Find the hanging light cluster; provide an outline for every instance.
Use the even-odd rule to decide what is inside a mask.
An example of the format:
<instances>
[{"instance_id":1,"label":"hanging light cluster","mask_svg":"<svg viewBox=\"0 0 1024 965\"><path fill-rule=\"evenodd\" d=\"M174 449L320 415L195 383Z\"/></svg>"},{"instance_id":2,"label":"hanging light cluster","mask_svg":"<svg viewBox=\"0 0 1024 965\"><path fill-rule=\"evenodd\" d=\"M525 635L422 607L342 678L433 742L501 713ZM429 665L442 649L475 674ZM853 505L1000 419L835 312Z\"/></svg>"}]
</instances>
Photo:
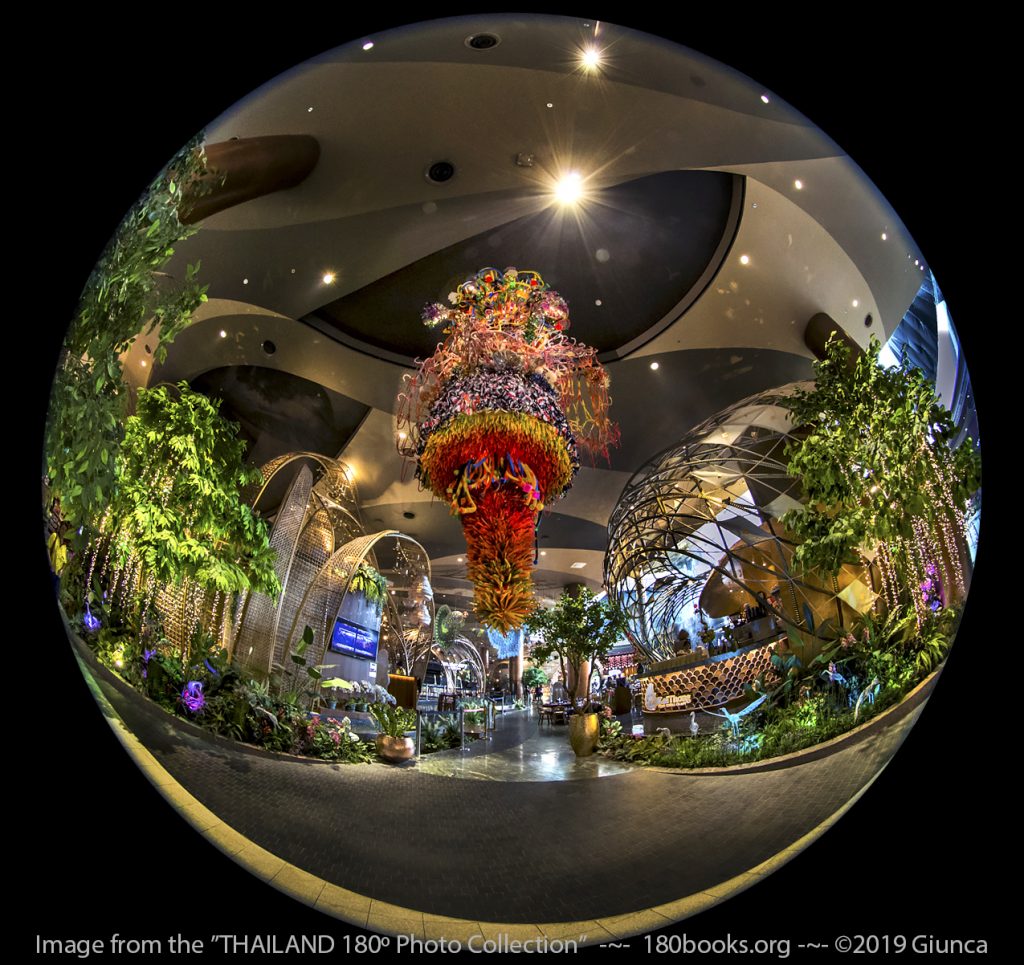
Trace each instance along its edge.
<instances>
[{"instance_id":1,"label":"hanging light cluster","mask_svg":"<svg viewBox=\"0 0 1024 965\"><path fill-rule=\"evenodd\" d=\"M429 327L442 327L446 339L406 382L397 402L396 443L401 454L416 459L418 479L460 517L467 542L468 574L475 587L475 608L480 622L504 632L521 626L534 604L530 572L534 556L534 537L538 513L568 490L579 467L579 449L607 457L609 446L618 442L618 429L609 419L608 375L596 358L596 350L567 337L569 322L567 303L536 272L485 268L448 295L448 305L428 304L422 318Z\"/></svg>"}]
</instances>

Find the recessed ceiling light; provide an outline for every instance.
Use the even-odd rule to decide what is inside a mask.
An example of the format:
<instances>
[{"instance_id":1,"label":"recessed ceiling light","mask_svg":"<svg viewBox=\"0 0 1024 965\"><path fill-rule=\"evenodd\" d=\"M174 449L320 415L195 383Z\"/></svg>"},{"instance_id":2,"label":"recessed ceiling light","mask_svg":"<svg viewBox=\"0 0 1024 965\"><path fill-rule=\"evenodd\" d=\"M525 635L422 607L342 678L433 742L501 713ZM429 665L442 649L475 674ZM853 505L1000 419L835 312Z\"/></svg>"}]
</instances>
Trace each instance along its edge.
<instances>
[{"instance_id":1,"label":"recessed ceiling light","mask_svg":"<svg viewBox=\"0 0 1024 965\"><path fill-rule=\"evenodd\" d=\"M458 563L462 563L464 561L462 556L456 558Z\"/></svg>"},{"instance_id":2,"label":"recessed ceiling light","mask_svg":"<svg viewBox=\"0 0 1024 965\"><path fill-rule=\"evenodd\" d=\"M655 361L650 363L650 368L653 370L657 370L660 366L659 362Z\"/></svg>"},{"instance_id":3,"label":"recessed ceiling light","mask_svg":"<svg viewBox=\"0 0 1024 965\"><path fill-rule=\"evenodd\" d=\"M374 47L374 43L372 41L368 41L362 45L362 49L366 52Z\"/></svg>"},{"instance_id":4,"label":"recessed ceiling light","mask_svg":"<svg viewBox=\"0 0 1024 965\"><path fill-rule=\"evenodd\" d=\"M887 234L886 232L882 232L881 236L881 240L886 241L887 239Z\"/></svg>"},{"instance_id":5,"label":"recessed ceiling light","mask_svg":"<svg viewBox=\"0 0 1024 965\"><path fill-rule=\"evenodd\" d=\"M315 109L311 106L307 108L307 112L311 113Z\"/></svg>"},{"instance_id":6,"label":"recessed ceiling light","mask_svg":"<svg viewBox=\"0 0 1024 965\"><path fill-rule=\"evenodd\" d=\"M141 367L145 367L148 365L147 364L146 360L142 359L140 363Z\"/></svg>"},{"instance_id":7,"label":"recessed ceiling light","mask_svg":"<svg viewBox=\"0 0 1024 965\"><path fill-rule=\"evenodd\" d=\"M407 433L403 431L402 431L398 433L398 436L399 440L404 441L407 437Z\"/></svg>"},{"instance_id":8,"label":"recessed ceiling light","mask_svg":"<svg viewBox=\"0 0 1024 965\"><path fill-rule=\"evenodd\" d=\"M740 256L739 260L742 265L748 265L750 261L749 255L745 254Z\"/></svg>"},{"instance_id":9,"label":"recessed ceiling light","mask_svg":"<svg viewBox=\"0 0 1024 965\"><path fill-rule=\"evenodd\" d=\"M577 172L570 172L561 179L555 186L555 195L557 200L563 204L572 204L577 202L581 198L583 191L583 180L581 175Z\"/></svg>"},{"instance_id":10,"label":"recessed ceiling light","mask_svg":"<svg viewBox=\"0 0 1024 965\"><path fill-rule=\"evenodd\" d=\"M243 278L243 285L248 285L249 281L249 279L247 278Z\"/></svg>"},{"instance_id":11,"label":"recessed ceiling light","mask_svg":"<svg viewBox=\"0 0 1024 965\"><path fill-rule=\"evenodd\" d=\"M761 94L761 99L763 103L767 104L771 101L770 100L767 94Z\"/></svg>"},{"instance_id":12,"label":"recessed ceiling light","mask_svg":"<svg viewBox=\"0 0 1024 965\"><path fill-rule=\"evenodd\" d=\"M220 334L219 332L221 338L226 338L227 334L226 330L220 330Z\"/></svg>"},{"instance_id":13,"label":"recessed ceiling light","mask_svg":"<svg viewBox=\"0 0 1024 965\"><path fill-rule=\"evenodd\" d=\"M546 107L550 109L554 107L554 106L553 102L546 102Z\"/></svg>"},{"instance_id":14,"label":"recessed ceiling light","mask_svg":"<svg viewBox=\"0 0 1024 965\"><path fill-rule=\"evenodd\" d=\"M581 569L586 566L586 562L573 562L570 568L575 569Z\"/></svg>"},{"instance_id":15,"label":"recessed ceiling light","mask_svg":"<svg viewBox=\"0 0 1024 965\"><path fill-rule=\"evenodd\" d=\"M595 305L599 307L603 304L601 299L596 299L595 301Z\"/></svg>"},{"instance_id":16,"label":"recessed ceiling light","mask_svg":"<svg viewBox=\"0 0 1024 965\"><path fill-rule=\"evenodd\" d=\"M540 551L540 555L542 556L546 556L547 555L547 551Z\"/></svg>"},{"instance_id":17,"label":"recessed ceiling light","mask_svg":"<svg viewBox=\"0 0 1024 965\"><path fill-rule=\"evenodd\" d=\"M857 308L859 305L859 300L855 298L852 302L852 307Z\"/></svg>"},{"instance_id":18,"label":"recessed ceiling light","mask_svg":"<svg viewBox=\"0 0 1024 965\"><path fill-rule=\"evenodd\" d=\"M804 186L802 180L798 179L794 181L794 187L798 190L802 190Z\"/></svg>"},{"instance_id":19,"label":"recessed ceiling light","mask_svg":"<svg viewBox=\"0 0 1024 965\"><path fill-rule=\"evenodd\" d=\"M325 285L329 285L333 284L336 278L335 273L331 272L325 272L322 278L322 280Z\"/></svg>"},{"instance_id":20,"label":"recessed ceiling light","mask_svg":"<svg viewBox=\"0 0 1024 965\"><path fill-rule=\"evenodd\" d=\"M920 264L918 259L914 259L916 260L914 262L915 266L919 266L919 264Z\"/></svg>"},{"instance_id":21,"label":"recessed ceiling light","mask_svg":"<svg viewBox=\"0 0 1024 965\"><path fill-rule=\"evenodd\" d=\"M591 47L584 50L581 56L581 63L584 68L591 71L595 70L600 66L602 59L602 53L597 47Z\"/></svg>"}]
</instances>

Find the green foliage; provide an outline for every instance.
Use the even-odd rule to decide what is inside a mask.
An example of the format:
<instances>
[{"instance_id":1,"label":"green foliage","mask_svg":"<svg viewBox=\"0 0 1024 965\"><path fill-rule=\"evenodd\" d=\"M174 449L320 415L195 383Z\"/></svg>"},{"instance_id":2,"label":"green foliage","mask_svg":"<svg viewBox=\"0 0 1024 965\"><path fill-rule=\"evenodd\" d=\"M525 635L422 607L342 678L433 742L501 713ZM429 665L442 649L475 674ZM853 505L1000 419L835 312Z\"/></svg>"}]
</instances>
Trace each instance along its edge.
<instances>
[{"instance_id":1,"label":"green foliage","mask_svg":"<svg viewBox=\"0 0 1024 965\"><path fill-rule=\"evenodd\" d=\"M373 604L378 611L382 610L387 598L387 579L371 565L363 561L357 567L350 582L349 589L354 592L362 593L369 603Z\"/></svg>"},{"instance_id":2,"label":"green foliage","mask_svg":"<svg viewBox=\"0 0 1024 965\"><path fill-rule=\"evenodd\" d=\"M873 337L867 350L851 364L849 346L834 336L829 339L825 358L815 364L816 380L812 390L800 390L783 404L791 411L794 424L807 428L802 438L788 449L789 473L800 480L808 505L784 515L783 522L800 541L793 556L798 567L835 575L844 563L857 562L859 549L898 538L911 539L915 520L936 526L950 509L928 495L940 475L949 485L956 504L962 507L980 485L980 454L971 440L952 450L949 444L956 432L951 415L937 400L933 387L919 370L903 367L884 369L878 361L881 344Z\"/></svg>"},{"instance_id":3,"label":"green foliage","mask_svg":"<svg viewBox=\"0 0 1024 965\"><path fill-rule=\"evenodd\" d=\"M112 560L123 565L132 553L141 559L145 572L163 583L179 583L188 578L203 586L226 592L253 589L275 596L280 590L266 526L242 498L243 487L257 479L259 471L243 465L244 443L237 438L237 426L218 415L219 402L193 391L183 382L178 387L160 386L139 392L137 412L125 423L125 433L117 465L117 486L102 524L102 531L110 540Z\"/></svg>"},{"instance_id":4,"label":"green foliage","mask_svg":"<svg viewBox=\"0 0 1024 965\"><path fill-rule=\"evenodd\" d=\"M434 644L444 653L448 653L455 642L459 632L464 626L466 617L442 603L435 612L433 630Z\"/></svg>"},{"instance_id":5,"label":"green foliage","mask_svg":"<svg viewBox=\"0 0 1024 965\"><path fill-rule=\"evenodd\" d=\"M307 723L299 741L299 753L331 761L349 763L369 763L376 759L375 752L369 744L362 741L351 731L350 722L347 717L340 721L330 718L317 717Z\"/></svg>"},{"instance_id":6,"label":"green foliage","mask_svg":"<svg viewBox=\"0 0 1024 965\"><path fill-rule=\"evenodd\" d=\"M557 654L562 664L564 674L566 663L572 668L576 682L574 699L584 698L589 692L590 679L582 680L580 670L583 664L589 661L593 672L594 661L606 659L612 648L625 634L627 624L625 615L616 603L608 598L597 602L589 589L584 586L578 594L563 593L555 607L548 610L538 609L527 619L525 626L528 632L539 634L543 640L533 647L531 656L536 663L541 664Z\"/></svg>"},{"instance_id":7,"label":"green foliage","mask_svg":"<svg viewBox=\"0 0 1024 965\"><path fill-rule=\"evenodd\" d=\"M384 703L373 703L369 709L383 735L396 738L404 736L408 731L415 729L416 723L416 716L414 712Z\"/></svg>"},{"instance_id":8,"label":"green foliage","mask_svg":"<svg viewBox=\"0 0 1024 965\"><path fill-rule=\"evenodd\" d=\"M192 188L207 170L200 135L179 152L126 216L87 280L76 314L70 326L54 381L46 431L45 450L51 496L56 500L64 520L74 526L93 526L113 497L117 483L115 465L131 400L122 376L120 357L141 334L149 335L159 326L152 357L157 362L164 361L167 345L188 324L194 311L206 300L206 289L197 281L198 264L187 266L183 278L174 281L160 272L180 242L198 229L184 226L177 215L184 185Z\"/></svg>"},{"instance_id":9,"label":"green foliage","mask_svg":"<svg viewBox=\"0 0 1024 965\"><path fill-rule=\"evenodd\" d=\"M549 679L547 674L541 666L529 666L524 670L522 679L524 686L532 690L538 686L542 686L548 683Z\"/></svg>"}]
</instances>

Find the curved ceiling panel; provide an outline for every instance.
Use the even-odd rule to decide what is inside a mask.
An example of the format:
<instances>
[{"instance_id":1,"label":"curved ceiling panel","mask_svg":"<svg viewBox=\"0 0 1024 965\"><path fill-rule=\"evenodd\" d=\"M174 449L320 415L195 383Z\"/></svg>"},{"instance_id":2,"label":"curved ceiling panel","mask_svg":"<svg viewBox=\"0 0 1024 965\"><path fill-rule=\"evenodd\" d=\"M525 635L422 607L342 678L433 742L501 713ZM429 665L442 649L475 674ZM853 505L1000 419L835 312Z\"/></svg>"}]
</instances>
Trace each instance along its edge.
<instances>
[{"instance_id":1,"label":"curved ceiling panel","mask_svg":"<svg viewBox=\"0 0 1024 965\"><path fill-rule=\"evenodd\" d=\"M553 207L525 216L443 248L326 305L306 318L323 332L370 351L382 350L396 360L430 356L441 334L426 328L419 319L425 300L445 301L448 292L481 267L536 269L569 303L574 336L605 354L655 334L701 291L715 271L736 230L743 179L723 172L667 171L626 182L604 190L599 204L590 205L578 216Z\"/></svg>"}]
</instances>

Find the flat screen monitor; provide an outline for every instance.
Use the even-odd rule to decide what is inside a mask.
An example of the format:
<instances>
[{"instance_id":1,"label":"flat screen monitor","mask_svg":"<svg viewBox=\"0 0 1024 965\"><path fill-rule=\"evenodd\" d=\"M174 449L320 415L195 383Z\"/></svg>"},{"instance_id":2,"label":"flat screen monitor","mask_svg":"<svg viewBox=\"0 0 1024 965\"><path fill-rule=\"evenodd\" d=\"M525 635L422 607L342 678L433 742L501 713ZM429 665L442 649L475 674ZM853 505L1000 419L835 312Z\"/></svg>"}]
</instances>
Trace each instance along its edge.
<instances>
[{"instance_id":1,"label":"flat screen monitor","mask_svg":"<svg viewBox=\"0 0 1024 965\"><path fill-rule=\"evenodd\" d=\"M373 630L356 624L342 618L337 618L330 642L330 651L372 659L376 658L379 639L379 630Z\"/></svg>"}]
</instances>

